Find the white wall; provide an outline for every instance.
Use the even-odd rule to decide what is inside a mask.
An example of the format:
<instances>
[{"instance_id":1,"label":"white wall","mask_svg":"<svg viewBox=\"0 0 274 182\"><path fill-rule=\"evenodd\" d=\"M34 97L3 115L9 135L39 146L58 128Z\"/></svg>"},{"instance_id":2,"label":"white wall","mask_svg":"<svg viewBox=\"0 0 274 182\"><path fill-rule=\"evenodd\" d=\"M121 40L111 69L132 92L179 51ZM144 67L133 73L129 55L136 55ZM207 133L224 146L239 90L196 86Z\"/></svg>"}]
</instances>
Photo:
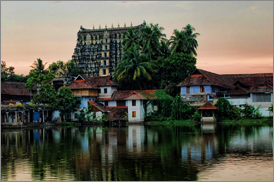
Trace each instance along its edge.
<instances>
[{"instance_id":1,"label":"white wall","mask_svg":"<svg viewBox=\"0 0 274 182\"><path fill-rule=\"evenodd\" d=\"M144 111L142 103L144 101L140 100L136 100L136 106L132 106L132 100L128 100L128 121L131 122L140 122L144 121ZM136 117L132 117L132 112L135 111L136 111Z\"/></svg>"},{"instance_id":2,"label":"white wall","mask_svg":"<svg viewBox=\"0 0 274 182\"><path fill-rule=\"evenodd\" d=\"M101 98L111 98L111 94L112 95L114 91L117 91L117 87L105 86L103 87L99 87L99 88L101 91L102 92L98 94L98 97ZM107 89L107 93L104 93L104 89Z\"/></svg>"},{"instance_id":3,"label":"white wall","mask_svg":"<svg viewBox=\"0 0 274 182\"><path fill-rule=\"evenodd\" d=\"M56 110L52 112L52 120L58 119L60 116L60 112Z\"/></svg>"}]
</instances>

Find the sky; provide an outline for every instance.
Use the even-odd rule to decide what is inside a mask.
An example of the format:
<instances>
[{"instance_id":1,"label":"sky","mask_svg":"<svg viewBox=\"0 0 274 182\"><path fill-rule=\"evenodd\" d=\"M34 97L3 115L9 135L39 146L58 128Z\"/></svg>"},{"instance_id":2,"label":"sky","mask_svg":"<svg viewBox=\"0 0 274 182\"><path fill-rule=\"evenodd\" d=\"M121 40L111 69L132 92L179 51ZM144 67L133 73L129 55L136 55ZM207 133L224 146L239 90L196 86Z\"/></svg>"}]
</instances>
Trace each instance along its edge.
<instances>
[{"instance_id":1,"label":"sky","mask_svg":"<svg viewBox=\"0 0 274 182\"><path fill-rule=\"evenodd\" d=\"M111 27L112 22L114 27L121 26L133 24L133 26L141 24L145 20L148 25L149 23L158 24L165 29L162 33L166 33L168 40L175 29L182 30L187 24L191 24L201 36L196 37L199 44L197 51L197 68L220 74L263 73L269 73L273 72L273 1L174 1L81 1L1 1L1 61L5 61L8 67L14 65L16 74L20 74L27 75L33 62L40 57L48 65L59 60L66 61L71 59L76 45L77 33L80 29L81 24L84 28L92 29L93 25L97 28L102 27Z\"/></svg>"}]
</instances>

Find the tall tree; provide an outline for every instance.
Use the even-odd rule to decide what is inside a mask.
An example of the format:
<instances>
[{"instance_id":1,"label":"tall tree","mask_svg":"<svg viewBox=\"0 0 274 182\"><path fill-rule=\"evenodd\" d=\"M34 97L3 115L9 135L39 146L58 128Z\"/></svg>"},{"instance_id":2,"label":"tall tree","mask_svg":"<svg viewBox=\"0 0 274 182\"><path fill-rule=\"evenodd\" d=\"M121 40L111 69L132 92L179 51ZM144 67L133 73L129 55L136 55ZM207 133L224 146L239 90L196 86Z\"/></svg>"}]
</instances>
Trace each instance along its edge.
<instances>
[{"instance_id":1,"label":"tall tree","mask_svg":"<svg viewBox=\"0 0 274 182\"><path fill-rule=\"evenodd\" d=\"M138 31L140 30L134 29L136 30L130 29L128 29L127 32L124 33L124 37L122 41L123 48L121 49L124 51L128 50L130 47L137 46L139 50L139 43L141 36L140 32Z\"/></svg>"},{"instance_id":2,"label":"tall tree","mask_svg":"<svg viewBox=\"0 0 274 182\"><path fill-rule=\"evenodd\" d=\"M35 60L34 62L30 67L37 71L39 73L43 73L45 69L45 64L46 66L47 62L43 64L43 62L39 57L36 62Z\"/></svg>"},{"instance_id":3,"label":"tall tree","mask_svg":"<svg viewBox=\"0 0 274 182\"><path fill-rule=\"evenodd\" d=\"M197 54L196 50L198 46L198 42L196 39L198 35L201 35L198 33L193 33L193 31L195 31L194 27L193 27L189 24L185 27L182 28L184 29L180 31L176 29L175 29L172 36L171 37L170 41L171 45L171 49L172 53L182 53L191 54L195 56L197 56Z\"/></svg>"},{"instance_id":4,"label":"tall tree","mask_svg":"<svg viewBox=\"0 0 274 182\"><path fill-rule=\"evenodd\" d=\"M135 46L126 51L123 56L121 61L118 65L115 70L115 73L117 76L118 83L130 76L132 76L132 77L134 81L137 79L141 80L143 78L150 80L152 79L150 73L155 71L152 67L152 63L148 62L147 63L148 57L144 54L140 55L140 54L138 50ZM142 89L140 81L139 83L138 81L139 89Z\"/></svg>"},{"instance_id":5,"label":"tall tree","mask_svg":"<svg viewBox=\"0 0 274 182\"><path fill-rule=\"evenodd\" d=\"M156 55L156 58L160 47L160 41L166 37L166 35L161 32L165 29L163 27L159 27L159 25L157 24L153 25L152 23L149 25L144 26L141 30L142 41L141 44L142 48L142 52L148 54L151 61L152 56L154 58Z\"/></svg>"}]
</instances>

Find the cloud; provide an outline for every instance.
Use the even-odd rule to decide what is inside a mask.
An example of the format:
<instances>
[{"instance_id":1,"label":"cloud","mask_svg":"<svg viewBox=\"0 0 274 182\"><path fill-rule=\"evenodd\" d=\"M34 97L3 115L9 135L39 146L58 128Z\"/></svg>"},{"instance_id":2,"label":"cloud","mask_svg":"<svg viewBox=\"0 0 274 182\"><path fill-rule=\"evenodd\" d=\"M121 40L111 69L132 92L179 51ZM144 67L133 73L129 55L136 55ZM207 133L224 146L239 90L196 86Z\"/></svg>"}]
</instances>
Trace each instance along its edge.
<instances>
[{"instance_id":1,"label":"cloud","mask_svg":"<svg viewBox=\"0 0 274 182\"><path fill-rule=\"evenodd\" d=\"M119 5L128 6L134 5L135 7L135 5L148 4L153 3L157 3L157 1L121 1L120 0Z\"/></svg>"}]
</instances>

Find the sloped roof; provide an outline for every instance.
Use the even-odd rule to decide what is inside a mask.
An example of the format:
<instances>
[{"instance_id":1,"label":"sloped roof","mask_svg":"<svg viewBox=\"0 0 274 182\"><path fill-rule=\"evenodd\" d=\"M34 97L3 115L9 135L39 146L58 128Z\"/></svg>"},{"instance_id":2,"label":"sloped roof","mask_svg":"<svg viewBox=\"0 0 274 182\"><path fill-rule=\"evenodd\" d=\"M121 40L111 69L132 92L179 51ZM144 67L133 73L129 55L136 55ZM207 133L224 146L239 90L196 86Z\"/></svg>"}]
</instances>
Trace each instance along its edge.
<instances>
[{"instance_id":1,"label":"sloped roof","mask_svg":"<svg viewBox=\"0 0 274 182\"><path fill-rule=\"evenodd\" d=\"M216 107L209 101L208 101L200 107L197 109L202 110L215 110L218 108Z\"/></svg>"},{"instance_id":2,"label":"sloped roof","mask_svg":"<svg viewBox=\"0 0 274 182\"><path fill-rule=\"evenodd\" d=\"M67 86L71 88L72 89L98 89L99 87L106 86L111 86L118 87L118 84L112 81L112 76L103 76L87 77L82 75L78 75L78 76L75 81L74 81Z\"/></svg>"},{"instance_id":3,"label":"sloped roof","mask_svg":"<svg viewBox=\"0 0 274 182\"><path fill-rule=\"evenodd\" d=\"M126 116L127 116L126 112L128 111L128 107L126 106L117 106L113 107L107 106L106 108L109 112L104 116L104 120L105 119L108 121L112 121L127 120Z\"/></svg>"},{"instance_id":4,"label":"sloped roof","mask_svg":"<svg viewBox=\"0 0 274 182\"><path fill-rule=\"evenodd\" d=\"M152 94L157 90L126 90L122 91L115 91L112 96L112 100L129 100L129 96L130 98L132 95L132 99L134 98L138 100L139 99L145 99L147 98L143 96L142 93L146 95L147 97L151 97L151 92ZM135 92L137 94L132 94Z\"/></svg>"},{"instance_id":5,"label":"sloped roof","mask_svg":"<svg viewBox=\"0 0 274 182\"><path fill-rule=\"evenodd\" d=\"M201 69L197 69L184 80L180 83L179 82L178 86L195 86L210 85L221 86L225 88L231 88L232 86L232 80L229 78L224 77L220 75L213 73ZM196 74L199 76L192 76Z\"/></svg>"},{"instance_id":6,"label":"sloped roof","mask_svg":"<svg viewBox=\"0 0 274 182\"><path fill-rule=\"evenodd\" d=\"M233 83L236 83L238 81L248 86L253 87L254 87L262 83L264 83L272 85L273 83L273 73L258 73L254 74L224 74L220 76L222 76L232 80Z\"/></svg>"},{"instance_id":7,"label":"sloped roof","mask_svg":"<svg viewBox=\"0 0 274 182\"><path fill-rule=\"evenodd\" d=\"M1 82L1 94L14 95L26 96L30 96L30 92L26 89L25 83L17 82Z\"/></svg>"},{"instance_id":8,"label":"sloped roof","mask_svg":"<svg viewBox=\"0 0 274 182\"><path fill-rule=\"evenodd\" d=\"M104 107L97 103L93 101L88 101L89 105L90 104L102 112L107 112L107 111Z\"/></svg>"},{"instance_id":9,"label":"sloped roof","mask_svg":"<svg viewBox=\"0 0 274 182\"><path fill-rule=\"evenodd\" d=\"M273 92L273 86L271 85L259 85L255 87L253 87L250 89L250 93L262 93L269 92L269 93Z\"/></svg>"},{"instance_id":10,"label":"sloped roof","mask_svg":"<svg viewBox=\"0 0 274 182\"><path fill-rule=\"evenodd\" d=\"M128 100L141 100L139 99L143 100L146 100L147 98L143 95L139 93L134 92L127 98L125 99Z\"/></svg>"}]
</instances>

